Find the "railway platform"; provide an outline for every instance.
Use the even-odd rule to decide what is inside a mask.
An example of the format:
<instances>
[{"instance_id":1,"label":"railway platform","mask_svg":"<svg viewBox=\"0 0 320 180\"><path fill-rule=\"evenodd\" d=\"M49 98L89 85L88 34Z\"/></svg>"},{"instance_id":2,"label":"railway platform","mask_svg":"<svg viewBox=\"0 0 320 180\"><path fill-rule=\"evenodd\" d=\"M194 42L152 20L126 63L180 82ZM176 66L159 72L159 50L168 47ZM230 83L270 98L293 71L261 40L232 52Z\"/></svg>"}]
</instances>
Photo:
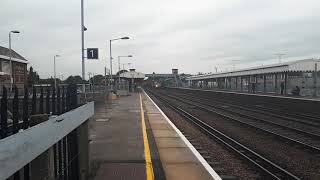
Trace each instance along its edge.
<instances>
[{"instance_id":1,"label":"railway platform","mask_svg":"<svg viewBox=\"0 0 320 180\"><path fill-rule=\"evenodd\" d=\"M124 96L110 103L102 102L95 104L95 116L89 121L89 125L91 180L97 180L111 179L114 180L149 180L153 179L180 180L200 180L221 179L218 175L203 158L199 153L158 107L143 91L139 93L134 93L129 96Z\"/></svg>"}]
</instances>

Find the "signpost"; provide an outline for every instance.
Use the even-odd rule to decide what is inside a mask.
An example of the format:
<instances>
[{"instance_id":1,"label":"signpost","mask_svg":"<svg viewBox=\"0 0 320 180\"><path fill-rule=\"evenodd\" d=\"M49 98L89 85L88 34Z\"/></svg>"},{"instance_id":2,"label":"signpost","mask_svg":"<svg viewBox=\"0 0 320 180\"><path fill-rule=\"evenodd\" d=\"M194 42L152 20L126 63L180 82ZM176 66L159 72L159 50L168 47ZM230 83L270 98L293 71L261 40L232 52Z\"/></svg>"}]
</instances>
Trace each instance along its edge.
<instances>
[{"instance_id":1,"label":"signpost","mask_svg":"<svg viewBox=\"0 0 320 180\"><path fill-rule=\"evenodd\" d=\"M87 48L87 59L99 59L98 48Z\"/></svg>"}]
</instances>

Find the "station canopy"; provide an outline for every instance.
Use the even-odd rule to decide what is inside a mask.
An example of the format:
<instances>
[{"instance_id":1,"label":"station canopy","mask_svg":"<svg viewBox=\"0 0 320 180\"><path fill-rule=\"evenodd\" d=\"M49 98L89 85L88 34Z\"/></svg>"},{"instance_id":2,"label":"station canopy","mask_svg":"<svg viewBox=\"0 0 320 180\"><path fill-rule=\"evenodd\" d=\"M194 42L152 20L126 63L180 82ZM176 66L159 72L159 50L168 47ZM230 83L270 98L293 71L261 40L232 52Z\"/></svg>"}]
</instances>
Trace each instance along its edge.
<instances>
[{"instance_id":1,"label":"station canopy","mask_svg":"<svg viewBox=\"0 0 320 180\"><path fill-rule=\"evenodd\" d=\"M145 78L145 74L144 74L140 72L132 71L128 71L130 72L125 72L120 74L120 77L123 78L128 78L133 79L131 78L136 79L143 79Z\"/></svg>"},{"instance_id":2,"label":"station canopy","mask_svg":"<svg viewBox=\"0 0 320 180\"><path fill-rule=\"evenodd\" d=\"M249 75L268 74L274 73L293 72L314 72L315 70L315 65L317 64L319 70L320 63L320 59L303 59L305 60L300 60L281 63L261 66L249 68L233 71L224 72L220 73L212 74L199 75L193 76L186 78L186 80L197 80L210 79L224 77L228 77L245 76Z\"/></svg>"}]
</instances>

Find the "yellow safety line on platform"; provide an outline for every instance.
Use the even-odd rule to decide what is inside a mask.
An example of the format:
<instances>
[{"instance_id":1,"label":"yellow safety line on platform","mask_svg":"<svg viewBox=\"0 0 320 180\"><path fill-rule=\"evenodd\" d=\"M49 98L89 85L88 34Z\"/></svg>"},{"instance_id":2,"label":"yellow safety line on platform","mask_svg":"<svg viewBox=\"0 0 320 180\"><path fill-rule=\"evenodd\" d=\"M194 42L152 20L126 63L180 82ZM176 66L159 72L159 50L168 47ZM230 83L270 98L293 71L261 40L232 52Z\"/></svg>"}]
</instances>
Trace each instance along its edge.
<instances>
[{"instance_id":1,"label":"yellow safety line on platform","mask_svg":"<svg viewBox=\"0 0 320 180\"><path fill-rule=\"evenodd\" d=\"M153 180L154 178L153 168L151 158L150 149L148 139L146 128L145 120L144 115L144 111L143 107L141 94L139 94L140 96L140 103L141 113L142 129L143 137L144 147L144 151L146 166L146 174L147 180Z\"/></svg>"}]
</instances>

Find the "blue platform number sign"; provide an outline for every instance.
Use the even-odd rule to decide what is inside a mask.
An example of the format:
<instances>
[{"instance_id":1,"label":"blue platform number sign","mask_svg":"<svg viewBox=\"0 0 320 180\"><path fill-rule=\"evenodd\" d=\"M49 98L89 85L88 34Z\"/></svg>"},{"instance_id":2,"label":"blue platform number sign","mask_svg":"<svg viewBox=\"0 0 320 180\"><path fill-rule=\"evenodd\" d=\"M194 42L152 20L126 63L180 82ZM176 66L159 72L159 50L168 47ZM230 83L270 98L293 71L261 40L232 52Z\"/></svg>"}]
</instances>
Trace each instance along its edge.
<instances>
[{"instance_id":1,"label":"blue platform number sign","mask_svg":"<svg viewBox=\"0 0 320 180\"><path fill-rule=\"evenodd\" d=\"M87 48L87 59L98 59L99 57L98 52L98 48Z\"/></svg>"}]
</instances>

